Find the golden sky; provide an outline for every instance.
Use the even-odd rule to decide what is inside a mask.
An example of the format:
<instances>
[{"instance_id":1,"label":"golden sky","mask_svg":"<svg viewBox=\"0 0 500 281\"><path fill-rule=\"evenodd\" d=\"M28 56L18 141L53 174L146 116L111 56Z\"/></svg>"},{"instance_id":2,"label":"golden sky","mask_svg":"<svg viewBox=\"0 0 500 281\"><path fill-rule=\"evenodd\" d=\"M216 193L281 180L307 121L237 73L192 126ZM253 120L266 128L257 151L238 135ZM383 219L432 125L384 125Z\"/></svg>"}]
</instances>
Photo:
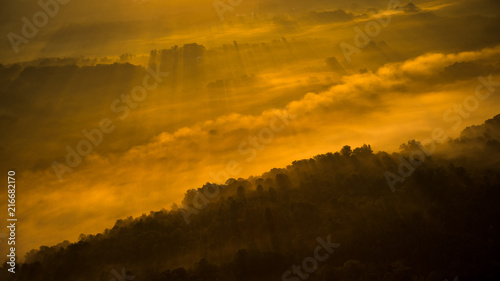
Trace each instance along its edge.
<instances>
[{"instance_id":1,"label":"golden sky","mask_svg":"<svg viewBox=\"0 0 500 281\"><path fill-rule=\"evenodd\" d=\"M293 161L340 149L345 144L356 146L371 144L374 150L397 151L400 144L410 139L427 139L435 128L443 128L449 137L456 137L463 128L483 121L499 113L500 97L495 93L473 106L465 104L482 84L478 76L500 82L499 1L413 1L414 5L394 1L315 1L244 1L220 2L143 0L73 1L58 5L58 9L26 44L20 44L16 54L7 34L23 35L23 16L32 21L34 14L42 10L36 1L0 2L1 32L6 35L0 43L0 151L2 172L14 168L17 173L19 254L44 245L53 245L66 240L75 241L80 233L93 234L112 227L116 220L166 208L181 201L187 189L201 187L204 183L224 180L213 176L228 173L235 178L258 175L275 167L284 167ZM53 162L67 166L67 146L77 151L79 142L86 140L83 130L90 132L101 127L113 127L81 162L58 177ZM130 96L137 86L152 85L143 100L127 103L123 97ZM473 108L457 122L456 108ZM366 45L355 45L367 36L373 41ZM346 57L341 46L349 46L353 52ZM158 66L163 75L151 76ZM6 200L1 200L0 207L6 210Z\"/></svg>"}]
</instances>

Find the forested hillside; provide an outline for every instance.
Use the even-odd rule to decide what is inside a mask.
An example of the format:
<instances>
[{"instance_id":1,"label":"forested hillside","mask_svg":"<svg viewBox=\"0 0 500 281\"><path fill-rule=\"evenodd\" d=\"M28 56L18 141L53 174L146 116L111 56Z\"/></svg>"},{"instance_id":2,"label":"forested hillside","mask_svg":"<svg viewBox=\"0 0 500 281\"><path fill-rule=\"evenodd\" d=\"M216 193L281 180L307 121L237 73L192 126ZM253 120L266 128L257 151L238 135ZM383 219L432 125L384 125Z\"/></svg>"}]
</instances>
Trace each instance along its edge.
<instances>
[{"instance_id":1,"label":"forested hillside","mask_svg":"<svg viewBox=\"0 0 500 281\"><path fill-rule=\"evenodd\" d=\"M14 276L2 269L2 280L13 277L20 281L111 280L161 281L172 280L437 280L490 280L500 280L499 208L500 186L500 114L482 125L466 128L458 139L448 140L418 161L412 158L417 150L426 151L417 140L402 145L399 153L374 152L369 145L352 149L346 145L341 151L296 161L285 168L272 170L262 175L245 179L230 179L224 185L208 184L196 190L188 190L182 203L166 210L154 211L141 217L118 220L114 226L97 235L81 235L80 242L60 244L31 251ZM341 244L333 250L325 248L319 252L328 258L319 261L316 256L318 240ZM307 269L303 262L307 257L316 257L317 263Z\"/></svg>"}]
</instances>

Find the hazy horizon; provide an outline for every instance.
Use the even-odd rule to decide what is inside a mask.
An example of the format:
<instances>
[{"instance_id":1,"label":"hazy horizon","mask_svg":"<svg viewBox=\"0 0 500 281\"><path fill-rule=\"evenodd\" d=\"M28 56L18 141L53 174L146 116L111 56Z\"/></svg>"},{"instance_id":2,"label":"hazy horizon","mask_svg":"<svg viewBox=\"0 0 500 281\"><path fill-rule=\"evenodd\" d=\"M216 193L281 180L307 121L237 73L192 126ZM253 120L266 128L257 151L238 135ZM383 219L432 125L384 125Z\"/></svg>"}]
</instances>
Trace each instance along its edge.
<instances>
[{"instance_id":1,"label":"hazy horizon","mask_svg":"<svg viewBox=\"0 0 500 281\"><path fill-rule=\"evenodd\" d=\"M77 241L80 234L97 234L112 226L119 219L169 208L175 203L179 205L188 189L199 188L208 182L222 184L227 179L257 176L274 168L284 168L294 161L341 150L345 144L356 148L368 143L375 151L398 152L401 144L413 139L422 141L430 138L437 127L443 129L447 140L458 138L464 128L481 124L499 114L500 97L496 94L484 95L492 87L498 87L500 79L500 4L495 0L465 1L309 1L234 1L230 3L204 0L166 1L153 0L64 2L54 0L58 8L38 27L33 24L33 15L44 10L36 1L0 2L0 33L5 35L0 43L0 125L4 133L0 137L1 171L15 170L18 175L18 254L21 261L25 253L44 245L51 246L66 240ZM30 39L23 31L23 16L38 30ZM91 145L91 154L78 156L78 144L84 141ZM480 91L485 99L471 100ZM13 32L21 42L12 44ZM7 200L2 200L1 209L7 209ZM8 219L4 211L0 219ZM0 254L7 254L2 246Z\"/></svg>"}]
</instances>

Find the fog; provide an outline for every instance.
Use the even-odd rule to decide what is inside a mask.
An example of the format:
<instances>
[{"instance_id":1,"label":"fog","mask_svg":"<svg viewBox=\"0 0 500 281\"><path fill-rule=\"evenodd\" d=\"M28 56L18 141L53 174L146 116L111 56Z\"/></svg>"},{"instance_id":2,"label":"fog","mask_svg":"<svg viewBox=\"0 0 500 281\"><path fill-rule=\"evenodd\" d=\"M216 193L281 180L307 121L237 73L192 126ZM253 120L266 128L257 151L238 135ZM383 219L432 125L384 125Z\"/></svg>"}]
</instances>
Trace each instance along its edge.
<instances>
[{"instance_id":1,"label":"fog","mask_svg":"<svg viewBox=\"0 0 500 281\"><path fill-rule=\"evenodd\" d=\"M388 5L387 1L309 1L252 1L244 1L221 14L212 1L69 1L25 44L19 44L17 54L7 36L0 43L0 126L0 166L2 170L14 169L18 172L19 220L19 239L23 241L17 253L67 240L75 241L80 233L97 233L112 225L117 219L167 208L181 201L187 189L201 186L207 182L223 183L229 178L244 178L287 165L296 160L339 149L347 144L355 147L367 143L376 151L394 151L410 139L427 139L435 128L443 128L448 138L456 138L465 127L484 122L498 113L500 98L494 93L472 105L466 101L486 81L500 81L500 49L498 3L492 0L476 1L473 6L467 1L420 1L411 6L404 3ZM16 5L4 1L0 6L1 32L22 35L23 16L29 19L42 8L34 1L21 1ZM78 144L88 139L82 131L92 132L98 128L102 132L102 140L72 168L67 154L78 150ZM145 76L152 85L143 99L130 99L134 88L145 85ZM100 129L102 120L108 120L113 128L108 134ZM374 36L368 36L370 25L381 28ZM455 105L461 104L467 114L457 113ZM370 39L365 44L355 44L364 41L358 30Z\"/></svg>"}]
</instances>

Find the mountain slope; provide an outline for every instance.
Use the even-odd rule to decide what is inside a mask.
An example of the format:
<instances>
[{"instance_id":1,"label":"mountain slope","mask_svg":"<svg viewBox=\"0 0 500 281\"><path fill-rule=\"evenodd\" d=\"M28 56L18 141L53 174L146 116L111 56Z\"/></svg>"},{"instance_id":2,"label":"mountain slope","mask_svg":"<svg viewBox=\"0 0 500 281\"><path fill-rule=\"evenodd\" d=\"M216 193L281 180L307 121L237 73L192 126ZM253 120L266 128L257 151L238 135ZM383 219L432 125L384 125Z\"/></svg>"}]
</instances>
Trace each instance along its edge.
<instances>
[{"instance_id":1,"label":"mountain slope","mask_svg":"<svg viewBox=\"0 0 500 281\"><path fill-rule=\"evenodd\" d=\"M16 274L1 276L15 280L117 280L168 280L301 280L450 280L457 276L462 280L498 280L500 238L498 201L500 193L499 143L500 119L499 115L484 124L465 129L459 138L438 145L437 149L391 190L386 177L387 172L397 174L400 166L410 162L411 151L421 148L419 142L411 141L404 145L400 153L373 152L368 145L351 150L347 145L339 152L320 155L295 162L283 169L274 169L258 177L228 180L224 185L207 184L201 188L188 191L181 207L117 221L114 227L96 235L82 235L78 243L64 243L30 252ZM341 245L310 271L296 272L292 265L304 266L303 260L312 256L320 240L330 240Z\"/></svg>"}]
</instances>

